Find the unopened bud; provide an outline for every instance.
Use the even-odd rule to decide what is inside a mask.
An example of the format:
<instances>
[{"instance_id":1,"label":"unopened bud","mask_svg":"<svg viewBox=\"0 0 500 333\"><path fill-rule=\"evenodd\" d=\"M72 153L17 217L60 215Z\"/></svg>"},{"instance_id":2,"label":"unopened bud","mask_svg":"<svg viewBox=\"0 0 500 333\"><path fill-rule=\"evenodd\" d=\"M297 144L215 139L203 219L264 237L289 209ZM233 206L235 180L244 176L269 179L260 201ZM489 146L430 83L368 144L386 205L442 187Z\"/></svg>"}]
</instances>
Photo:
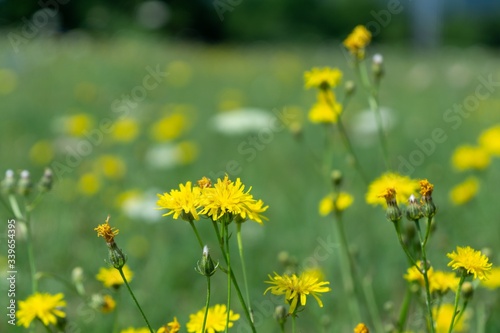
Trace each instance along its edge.
<instances>
[{"instance_id":1,"label":"unopened bud","mask_svg":"<svg viewBox=\"0 0 500 333\"><path fill-rule=\"evenodd\" d=\"M121 269L125 264L127 259L126 258L126 257L120 248L118 248L118 247L114 241L110 243L107 243L108 249L108 253L110 262L113 266L113 267L117 269Z\"/></svg>"},{"instance_id":2,"label":"unopened bud","mask_svg":"<svg viewBox=\"0 0 500 333\"><path fill-rule=\"evenodd\" d=\"M372 70L376 80L380 80L380 78L384 75L383 60L383 56L380 54L375 54L372 59Z\"/></svg>"},{"instance_id":3,"label":"unopened bud","mask_svg":"<svg viewBox=\"0 0 500 333\"><path fill-rule=\"evenodd\" d=\"M331 173L331 178L334 188L338 188L341 184L343 179L343 175L341 171L337 170L333 170Z\"/></svg>"},{"instance_id":4,"label":"unopened bud","mask_svg":"<svg viewBox=\"0 0 500 333\"><path fill-rule=\"evenodd\" d=\"M13 194L15 189L15 184L14 171L9 169L5 173L5 178L2 180L1 185L1 189L3 193L8 194Z\"/></svg>"},{"instance_id":5,"label":"unopened bud","mask_svg":"<svg viewBox=\"0 0 500 333\"><path fill-rule=\"evenodd\" d=\"M412 221L416 221L420 219L423 215L417 200L413 194L409 197L408 203L409 202L406 212L406 216L408 220Z\"/></svg>"},{"instance_id":6,"label":"unopened bud","mask_svg":"<svg viewBox=\"0 0 500 333\"><path fill-rule=\"evenodd\" d=\"M30 174L28 170L23 170L20 175L20 178L17 185L17 190L20 195L24 196L28 196L30 193L33 185L30 178Z\"/></svg>"},{"instance_id":7,"label":"unopened bud","mask_svg":"<svg viewBox=\"0 0 500 333\"><path fill-rule=\"evenodd\" d=\"M208 247L205 245L203 249L201 261L198 261L195 270L202 275L209 277L213 275L216 271L218 267L219 263L215 264L214 263L210 256Z\"/></svg>"},{"instance_id":8,"label":"unopened bud","mask_svg":"<svg viewBox=\"0 0 500 333\"><path fill-rule=\"evenodd\" d=\"M461 290L461 292L465 299L471 299L474 293L474 288L472 283L468 281L467 281L463 283Z\"/></svg>"},{"instance_id":9,"label":"unopened bud","mask_svg":"<svg viewBox=\"0 0 500 333\"><path fill-rule=\"evenodd\" d=\"M355 92L356 88L354 81L350 80L348 82L347 80L344 86L346 96L350 96L351 95Z\"/></svg>"},{"instance_id":10,"label":"unopened bud","mask_svg":"<svg viewBox=\"0 0 500 333\"><path fill-rule=\"evenodd\" d=\"M276 307L274 313L274 318L280 325L284 325L286 322L288 313L285 307L281 305L280 305Z\"/></svg>"},{"instance_id":11,"label":"unopened bud","mask_svg":"<svg viewBox=\"0 0 500 333\"><path fill-rule=\"evenodd\" d=\"M38 188L40 191L41 192L47 192L51 190L53 183L53 174L51 169L47 168L46 168L43 175L38 184Z\"/></svg>"}]
</instances>

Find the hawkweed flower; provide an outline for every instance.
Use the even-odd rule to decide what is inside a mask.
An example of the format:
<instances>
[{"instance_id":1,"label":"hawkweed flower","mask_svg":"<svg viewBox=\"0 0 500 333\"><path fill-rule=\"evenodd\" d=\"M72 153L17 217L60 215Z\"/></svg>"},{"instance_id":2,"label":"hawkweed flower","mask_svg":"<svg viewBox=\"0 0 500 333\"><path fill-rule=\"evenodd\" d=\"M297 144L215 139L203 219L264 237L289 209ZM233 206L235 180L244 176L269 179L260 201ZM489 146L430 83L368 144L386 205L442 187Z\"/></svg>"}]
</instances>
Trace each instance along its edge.
<instances>
[{"instance_id":1,"label":"hawkweed flower","mask_svg":"<svg viewBox=\"0 0 500 333\"><path fill-rule=\"evenodd\" d=\"M171 193L158 194L159 200L157 201L158 209L167 209L170 211L162 216L165 216L173 214L173 218L176 219L181 218L187 221L199 220L199 215L198 210L201 206L201 197L202 191L200 187L192 187L192 184L189 180L185 185L181 184L179 186L179 190L174 189L169 192Z\"/></svg>"},{"instance_id":2,"label":"hawkweed flower","mask_svg":"<svg viewBox=\"0 0 500 333\"><path fill-rule=\"evenodd\" d=\"M421 200L423 215L429 218L433 217L435 215L436 209L435 205L433 202L432 195L434 187L434 185L430 183L427 179L424 179L419 182L420 188Z\"/></svg>"},{"instance_id":3,"label":"hawkweed flower","mask_svg":"<svg viewBox=\"0 0 500 333\"><path fill-rule=\"evenodd\" d=\"M451 321L454 314L455 309L453 304L445 303L438 307L433 308L433 318L435 318L435 333L448 333ZM467 327L467 323L469 316L468 312L466 312L457 318L459 319L455 321L453 328L453 332L461 332L466 331Z\"/></svg>"},{"instance_id":4,"label":"hawkweed flower","mask_svg":"<svg viewBox=\"0 0 500 333\"><path fill-rule=\"evenodd\" d=\"M104 287L118 289L124 282L118 270L113 267L106 268L102 266L95 278L103 283ZM127 265L122 266L122 271L127 281L131 281L133 277L133 273Z\"/></svg>"},{"instance_id":5,"label":"hawkweed flower","mask_svg":"<svg viewBox=\"0 0 500 333\"><path fill-rule=\"evenodd\" d=\"M454 152L452 158L452 163L454 168L459 171L471 170L482 170L486 168L490 165L491 161L490 155L487 150L480 146L462 145L457 148Z\"/></svg>"},{"instance_id":6,"label":"hawkweed flower","mask_svg":"<svg viewBox=\"0 0 500 333\"><path fill-rule=\"evenodd\" d=\"M208 309L208 313L206 321L205 332L202 332L202 328L204 319L205 312L205 308L202 309L195 314L191 314L189 322L186 324L187 332L192 333L211 333L220 332L224 331L226 327L227 311L226 305L222 304L218 304ZM229 317L228 328L232 327L234 324L233 322L238 320L241 316L239 314L235 314L231 309L229 312Z\"/></svg>"},{"instance_id":7,"label":"hawkweed flower","mask_svg":"<svg viewBox=\"0 0 500 333\"><path fill-rule=\"evenodd\" d=\"M319 206L319 214L322 216L328 216L331 212L336 211L341 212L351 206L354 200L354 199L349 193L343 192L337 193L331 193L326 196L320 201Z\"/></svg>"},{"instance_id":8,"label":"hawkweed flower","mask_svg":"<svg viewBox=\"0 0 500 333\"><path fill-rule=\"evenodd\" d=\"M204 176L204 177L197 181L198 185L201 189L209 188L212 187L212 184L210 179Z\"/></svg>"},{"instance_id":9,"label":"hawkweed flower","mask_svg":"<svg viewBox=\"0 0 500 333\"><path fill-rule=\"evenodd\" d=\"M286 302L290 304L289 314L295 314L298 306L305 306L307 296L310 295L314 297L321 308L324 305L319 297L321 293L328 292L332 290L326 285L330 285L328 281L319 281L317 274L307 272L303 272L299 277L295 274L289 275L278 275L276 272L273 278L269 275L270 280L265 282L273 285L265 290L264 294L269 291L275 295L285 295Z\"/></svg>"},{"instance_id":10,"label":"hawkweed flower","mask_svg":"<svg viewBox=\"0 0 500 333\"><path fill-rule=\"evenodd\" d=\"M401 218L402 214L397 203L396 196L396 190L393 188L388 188L380 194L380 198L381 197L385 198L387 207L386 210L386 215L387 219L395 223L399 221Z\"/></svg>"},{"instance_id":11,"label":"hawkweed flower","mask_svg":"<svg viewBox=\"0 0 500 333\"><path fill-rule=\"evenodd\" d=\"M322 90L327 90L336 87L340 82L342 78L342 72L337 68L333 68L325 67L321 69L316 67L304 73L305 87L306 89L313 88L318 88Z\"/></svg>"},{"instance_id":12,"label":"hawkweed flower","mask_svg":"<svg viewBox=\"0 0 500 333\"><path fill-rule=\"evenodd\" d=\"M456 252L448 253L447 257L451 259L447 266L451 266L453 270L461 270L468 275L472 275L474 279L478 278L482 280L486 279L488 274L491 269L492 265L487 257L479 251L475 250L469 246L465 247L461 247L457 246Z\"/></svg>"},{"instance_id":13,"label":"hawkweed flower","mask_svg":"<svg viewBox=\"0 0 500 333\"><path fill-rule=\"evenodd\" d=\"M38 292L28 297L26 300L19 302L19 308L16 314L18 320L17 325L27 328L30 326L33 320L38 319L42 322L44 326L55 325L58 323L58 318L65 318L66 314L59 308L66 306L66 301L63 300L64 296L62 293L52 295L48 293L38 293Z\"/></svg>"},{"instance_id":14,"label":"hawkweed flower","mask_svg":"<svg viewBox=\"0 0 500 333\"><path fill-rule=\"evenodd\" d=\"M367 326L363 323L359 323L354 329L353 332L356 333L369 333L369 330Z\"/></svg>"},{"instance_id":15,"label":"hawkweed flower","mask_svg":"<svg viewBox=\"0 0 500 333\"><path fill-rule=\"evenodd\" d=\"M116 302L111 295L93 294L90 301L90 306L93 308L106 314L112 312L116 307Z\"/></svg>"},{"instance_id":16,"label":"hawkweed flower","mask_svg":"<svg viewBox=\"0 0 500 333\"><path fill-rule=\"evenodd\" d=\"M500 156L500 124L497 124L483 131L480 135L478 139L479 145L491 155L494 156Z\"/></svg>"},{"instance_id":17,"label":"hawkweed flower","mask_svg":"<svg viewBox=\"0 0 500 333\"><path fill-rule=\"evenodd\" d=\"M103 237L105 240L108 247L108 251L110 263L112 264L114 268L118 269L122 268L125 264L126 260L125 256L121 250L114 241L114 237L119 233L119 230L110 226L109 223L110 216L108 216L104 224L99 225L94 229L97 233L98 237Z\"/></svg>"},{"instance_id":18,"label":"hawkweed flower","mask_svg":"<svg viewBox=\"0 0 500 333\"><path fill-rule=\"evenodd\" d=\"M215 221L219 220L225 215L228 219L230 223L236 217L240 223L248 219L253 220L261 224L265 217L260 214L267 210L268 206L265 207L262 200L255 200L250 193L251 187L245 192L245 186L238 177L235 183L229 179L227 175L222 180L219 178L213 187L205 188L202 193L201 202L203 208L199 214L205 214L210 217Z\"/></svg>"},{"instance_id":19,"label":"hawkweed flower","mask_svg":"<svg viewBox=\"0 0 500 333\"><path fill-rule=\"evenodd\" d=\"M365 50L366 46L370 43L372 37L370 32L362 25L357 25L354 29L343 42L343 44L357 60L362 60L365 56Z\"/></svg>"},{"instance_id":20,"label":"hawkweed flower","mask_svg":"<svg viewBox=\"0 0 500 333\"><path fill-rule=\"evenodd\" d=\"M342 105L337 102L335 95L332 91L318 91L317 101L310 110L308 116L309 120L313 123L338 123L338 118L342 112Z\"/></svg>"},{"instance_id":21,"label":"hawkweed flower","mask_svg":"<svg viewBox=\"0 0 500 333\"><path fill-rule=\"evenodd\" d=\"M158 329L156 333L178 333L180 330L181 326L177 319L177 317L174 317L173 321L170 322Z\"/></svg>"},{"instance_id":22,"label":"hawkweed flower","mask_svg":"<svg viewBox=\"0 0 500 333\"><path fill-rule=\"evenodd\" d=\"M453 204L458 205L462 205L470 201L476 196L479 191L480 186L479 181L476 177L471 176L461 183L452 188L449 194L451 200Z\"/></svg>"},{"instance_id":23,"label":"hawkweed flower","mask_svg":"<svg viewBox=\"0 0 500 333\"><path fill-rule=\"evenodd\" d=\"M500 267L493 267L491 270L489 276L488 274L488 279L480 281L480 285L487 288L491 289L495 289L500 288Z\"/></svg>"},{"instance_id":24,"label":"hawkweed flower","mask_svg":"<svg viewBox=\"0 0 500 333\"><path fill-rule=\"evenodd\" d=\"M379 205L386 206L386 200L384 195L388 188L391 188L395 190L396 198L395 196L397 202L407 202L411 194L415 193L419 188L419 182L406 176L403 176L396 173L388 172L373 181L369 186L366 195L366 203L373 205Z\"/></svg>"},{"instance_id":25,"label":"hawkweed flower","mask_svg":"<svg viewBox=\"0 0 500 333\"><path fill-rule=\"evenodd\" d=\"M457 291L460 280L454 273L439 271L433 271L429 270L428 276L429 282L429 288L431 293L437 293L441 295L446 294L450 290L455 292Z\"/></svg>"}]
</instances>

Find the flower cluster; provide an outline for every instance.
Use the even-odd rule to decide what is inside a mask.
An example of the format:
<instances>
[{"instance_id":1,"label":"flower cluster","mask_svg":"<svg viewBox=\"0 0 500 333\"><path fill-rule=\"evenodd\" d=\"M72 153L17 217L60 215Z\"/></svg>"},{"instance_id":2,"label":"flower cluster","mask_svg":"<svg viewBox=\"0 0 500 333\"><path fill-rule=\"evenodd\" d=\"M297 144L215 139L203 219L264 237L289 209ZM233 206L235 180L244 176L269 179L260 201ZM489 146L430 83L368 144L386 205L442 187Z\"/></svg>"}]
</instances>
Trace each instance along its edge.
<instances>
[{"instance_id":1,"label":"flower cluster","mask_svg":"<svg viewBox=\"0 0 500 333\"><path fill-rule=\"evenodd\" d=\"M337 68L330 68L326 67L324 68L314 68L310 71L305 72L304 76L306 88L318 88L317 99L316 103L314 104L309 112L309 120L314 123L336 123L342 111L342 105L337 102L336 96L332 89L336 87L340 82L342 78L342 72Z\"/></svg>"},{"instance_id":2,"label":"flower cluster","mask_svg":"<svg viewBox=\"0 0 500 333\"><path fill-rule=\"evenodd\" d=\"M362 25L357 25L354 29L343 42L344 45L356 59L364 59L365 55L365 50L366 46L370 43L372 37L370 32Z\"/></svg>"}]
</instances>

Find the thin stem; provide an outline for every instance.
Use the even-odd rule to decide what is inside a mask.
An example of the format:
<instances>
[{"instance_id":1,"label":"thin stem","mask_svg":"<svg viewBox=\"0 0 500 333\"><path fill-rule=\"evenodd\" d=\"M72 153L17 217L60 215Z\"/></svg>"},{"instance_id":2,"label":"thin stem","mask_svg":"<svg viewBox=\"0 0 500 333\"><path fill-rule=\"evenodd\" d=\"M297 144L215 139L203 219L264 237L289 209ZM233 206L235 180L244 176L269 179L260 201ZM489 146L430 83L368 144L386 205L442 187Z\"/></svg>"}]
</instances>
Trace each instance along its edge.
<instances>
[{"instance_id":1,"label":"thin stem","mask_svg":"<svg viewBox=\"0 0 500 333\"><path fill-rule=\"evenodd\" d=\"M292 314L292 333L295 333L296 331L296 315L294 314Z\"/></svg>"},{"instance_id":2,"label":"thin stem","mask_svg":"<svg viewBox=\"0 0 500 333\"><path fill-rule=\"evenodd\" d=\"M355 168L359 174L365 185L369 184L368 183L368 180L364 172L361 167L361 165L357 156L355 153L345 128L342 122L341 117L339 117L337 122L337 126L338 128L345 146L352 158L353 163Z\"/></svg>"},{"instance_id":3,"label":"thin stem","mask_svg":"<svg viewBox=\"0 0 500 333\"><path fill-rule=\"evenodd\" d=\"M400 230L399 221L395 222L393 222L393 223L395 227L398 239L398 240L408 259L410 260L411 264L415 266L420 270L420 269L416 261L406 247L402 238Z\"/></svg>"},{"instance_id":4,"label":"thin stem","mask_svg":"<svg viewBox=\"0 0 500 333\"><path fill-rule=\"evenodd\" d=\"M15 196L12 194L10 194L9 197L9 201L10 205L15 217L19 220L25 220L20 209L17 201Z\"/></svg>"},{"instance_id":5,"label":"thin stem","mask_svg":"<svg viewBox=\"0 0 500 333\"><path fill-rule=\"evenodd\" d=\"M246 271L246 267L244 257L243 250L243 246L241 234L241 227L242 223L237 223L237 241L239 250L239 254L242 267L243 277L245 290L246 298L249 309L249 311L253 322L253 313L251 305L251 301L248 287L248 283Z\"/></svg>"},{"instance_id":6,"label":"thin stem","mask_svg":"<svg viewBox=\"0 0 500 333\"><path fill-rule=\"evenodd\" d=\"M382 323L380 314L378 310L373 291L371 280L365 279L363 282L363 289L364 293L367 303L369 312L377 332L383 332L384 328Z\"/></svg>"},{"instance_id":7,"label":"thin stem","mask_svg":"<svg viewBox=\"0 0 500 333\"><path fill-rule=\"evenodd\" d=\"M230 315L231 295L231 273L232 273L230 257L229 244L228 225L224 222L223 235L225 243L225 255L227 258L227 269L228 273L227 286L227 312L225 330L226 333L228 332Z\"/></svg>"},{"instance_id":8,"label":"thin stem","mask_svg":"<svg viewBox=\"0 0 500 333\"><path fill-rule=\"evenodd\" d=\"M400 309L400 312L398 321L397 325L398 333L403 331L405 330L406 322L408 317L408 313L413 294L411 291L410 286L407 286L403 303Z\"/></svg>"},{"instance_id":9,"label":"thin stem","mask_svg":"<svg viewBox=\"0 0 500 333\"><path fill-rule=\"evenodd\" d=\"M256 330L247 306L244 299L238 284L235 276L233 272L233 270L227 273L231 276L232 282L237 293L237 295L241 305L243 308L245 315L253 333L256 333ZM212 220L212 224L215 230L223 256L226 266L228 263L228 258L226 257L220 232L215 221Z\"/></svg>"},{"instance_id":10,"label":"thin stem","mask_svg":"<svg viewBox=\"0 0 500 333\"><path fill-rule=\"evenodd\" d=\"M120 268L117 268L127 288L135 303L139 310L149 329L151 333L154 333L154 330L152 329L150 324L140 305L137 300L131 288L130 287L128 282L123 272L123 270L120 266Z\"/></svg>"},{"instance_id":11,"label":"thin stem","mask_svg":"<svg viewBox=\"0 0 500 333\"><path fill-rule=\"evenodd\" d=\"M195 234L201 248L203 248L204 244L202 241L200 236L195 225L194 226L194 222L191 220L189 220L189 222Z\"/></svg>"},{"instance_id":12,"label":"thin stem","mask_svg":"<svg viewBox=\"0 0 500 333\"><path fill-rule=\"evenodd\" d=\"M210 276L207 276L207 293L205 309L204 317L202 327L202 331L200 332L205 332L206 323L208 315L208 311L210 302L210 298L211 286ZM228 311L229 313L229 310Z\"/></svg>"},{"instance_id":13,"label":"thin stem","mask_svg":"<svg viewBox=\"0 0 500 333\"><path fill-rule=\"evenodd\" d=\"M457 311L460 297L460 292L462 285L463 284L465 280L466 274L467 273L463 272L460 278L460 279L455 297L455 300L453 313L451 321L449 328L448 333L451 333L453 330L455 323L455 319L457 315Z\"/></svg>"},{"instance_id":14,"label":"thin stem","mask_svg":"<svg viewBox=\"0 0 500 333\"><path fill-rule=\"evenodd\" d=\"M425 247L427 243L430 233L432 221L433 219L432 217L428 217L427 219L426 232L425 238L423 242L423 247Z\"/></svg>"}]
</instances>

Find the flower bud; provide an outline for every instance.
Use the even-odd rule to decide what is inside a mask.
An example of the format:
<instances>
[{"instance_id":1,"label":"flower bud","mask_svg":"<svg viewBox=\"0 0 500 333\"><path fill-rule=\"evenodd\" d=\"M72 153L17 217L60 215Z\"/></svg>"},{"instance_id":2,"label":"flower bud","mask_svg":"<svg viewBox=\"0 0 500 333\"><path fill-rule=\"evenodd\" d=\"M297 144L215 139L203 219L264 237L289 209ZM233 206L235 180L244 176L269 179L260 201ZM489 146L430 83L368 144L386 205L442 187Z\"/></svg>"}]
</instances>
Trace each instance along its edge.
<instances>
[{"instance_id":1,"label":"flower bud","mask_svg":"<svg viewBox=\"0 0 500 333\"><path fill-rule=\"evenodd\" d=\"M342 172L339 170L333 170L331 173L331 178L334 188L336 188L336 189L341 185L343 178Z\"/></svg>"},{"instance_id":2,"label":"flower bud","mask_svg":"<svg viewBox=\"0 0 500 333\"><path fill-rule=\"evenodd\" d=\"M197 262L197 266L195 270L202 275L209 277L213 275L216 271L218 267L219 263L215 264L214 263L210 256L208 247L205 245L203 249L202 257L201 262L199 261Z\"/></svg>"},{"instance_id":3,"label":"flower bud","mask_svg":"<svg viewBox=\"0 0 500 333\"><path fill-rule=\"evenodd\" d=\"M372 69L374 76L376 80L380 80L384 74L383 61L383 56L380 54L375 54L372 59Z\"/></svg>"},{"instance_id":4,"label":"flower bud","mask_svg":"<svg viewBox=\"0 0 500 333\"><path fill-rule=\"evenodd\" d=\"M465 282L464 282L461 288L461 292L463 296L466 299L471 299L474 293L474 288L472 283L468 281L467 281Z\"/></svg>"},{"instance_id":5,"label":"flower bud","mask_svg":"<svg viewBox=\"0 0 500 333\"><path fill-rule=\"evenodd\" d=\"M14 170L13 172L10 168L5 172L5 176L1 183L1 189L3 193L8 194L12 194L14 193L15 185Z\"/></svg>"},{"instance_id":6,"label":"flower bud","mask_svg":"<svg viewBox=\"0 0 500 333\"><path fill-rule=\"evenodd\" d=\"M46 168L43 175L38 184L38 188L40 192L47 192L51 190L53 183L53 174L51 169L47 168Z\"/></svg>"},{"instance_id":7,"label":"flower bud","mask_svg":"<svg viewBox=\"0 0 500 333\"><path fill-rule=\"evenodd\" d=\"M121 249L120 250L114 241L110 243L107 243L108 249L109 260L113 267L117 269L121 269L125 264L127 259L126 258Z\"/></svg>"},{"instance_id":8,"label":"flower bud","mask_svg":"<svg viewBox=\"0 0 500 333\"><path fill-rule=\"evenodd\" d=\"M17 190L20 195L24 196L28 196L30 193L33 185L30 178L30 174L28 170L23 170L20 175L20 178L17 185Z\"/></svg>"},{"instance_id":9,"label":"flower bud","mask_svg":"<svg viewBox=\"0 0 500 333\"><path fill-rule=\"evenodd\" d=\"M287 319L288 312L284 306L280 305L276 307L273 315L274 319L280 324L280 326L285 324Z\"/></svg>"},{"instance_id":10,"label":"flower bud","mask_svg":"<svg viewBox=\"0 0 500 333\"><path fill-rule=\"evenodd\" d=\"M409 197L408 203L409 202L406 212L406 216L408 220L412 221L416 221L420 219L423 215L421 211L420 206L417 201L417 200L413 194Z\"/></svg>"},{"instance_id":11,"label":"flower bud","mask_svg":"<svg viewBox=\"0 0 500 333\"><path fill-rule=\"evenodd\" d=\"M348 82L347 80L344 86L346 96L350 96L351 95L355 92L356 88L354 81L350 80Z\"/></svg>"}]
</instances>

